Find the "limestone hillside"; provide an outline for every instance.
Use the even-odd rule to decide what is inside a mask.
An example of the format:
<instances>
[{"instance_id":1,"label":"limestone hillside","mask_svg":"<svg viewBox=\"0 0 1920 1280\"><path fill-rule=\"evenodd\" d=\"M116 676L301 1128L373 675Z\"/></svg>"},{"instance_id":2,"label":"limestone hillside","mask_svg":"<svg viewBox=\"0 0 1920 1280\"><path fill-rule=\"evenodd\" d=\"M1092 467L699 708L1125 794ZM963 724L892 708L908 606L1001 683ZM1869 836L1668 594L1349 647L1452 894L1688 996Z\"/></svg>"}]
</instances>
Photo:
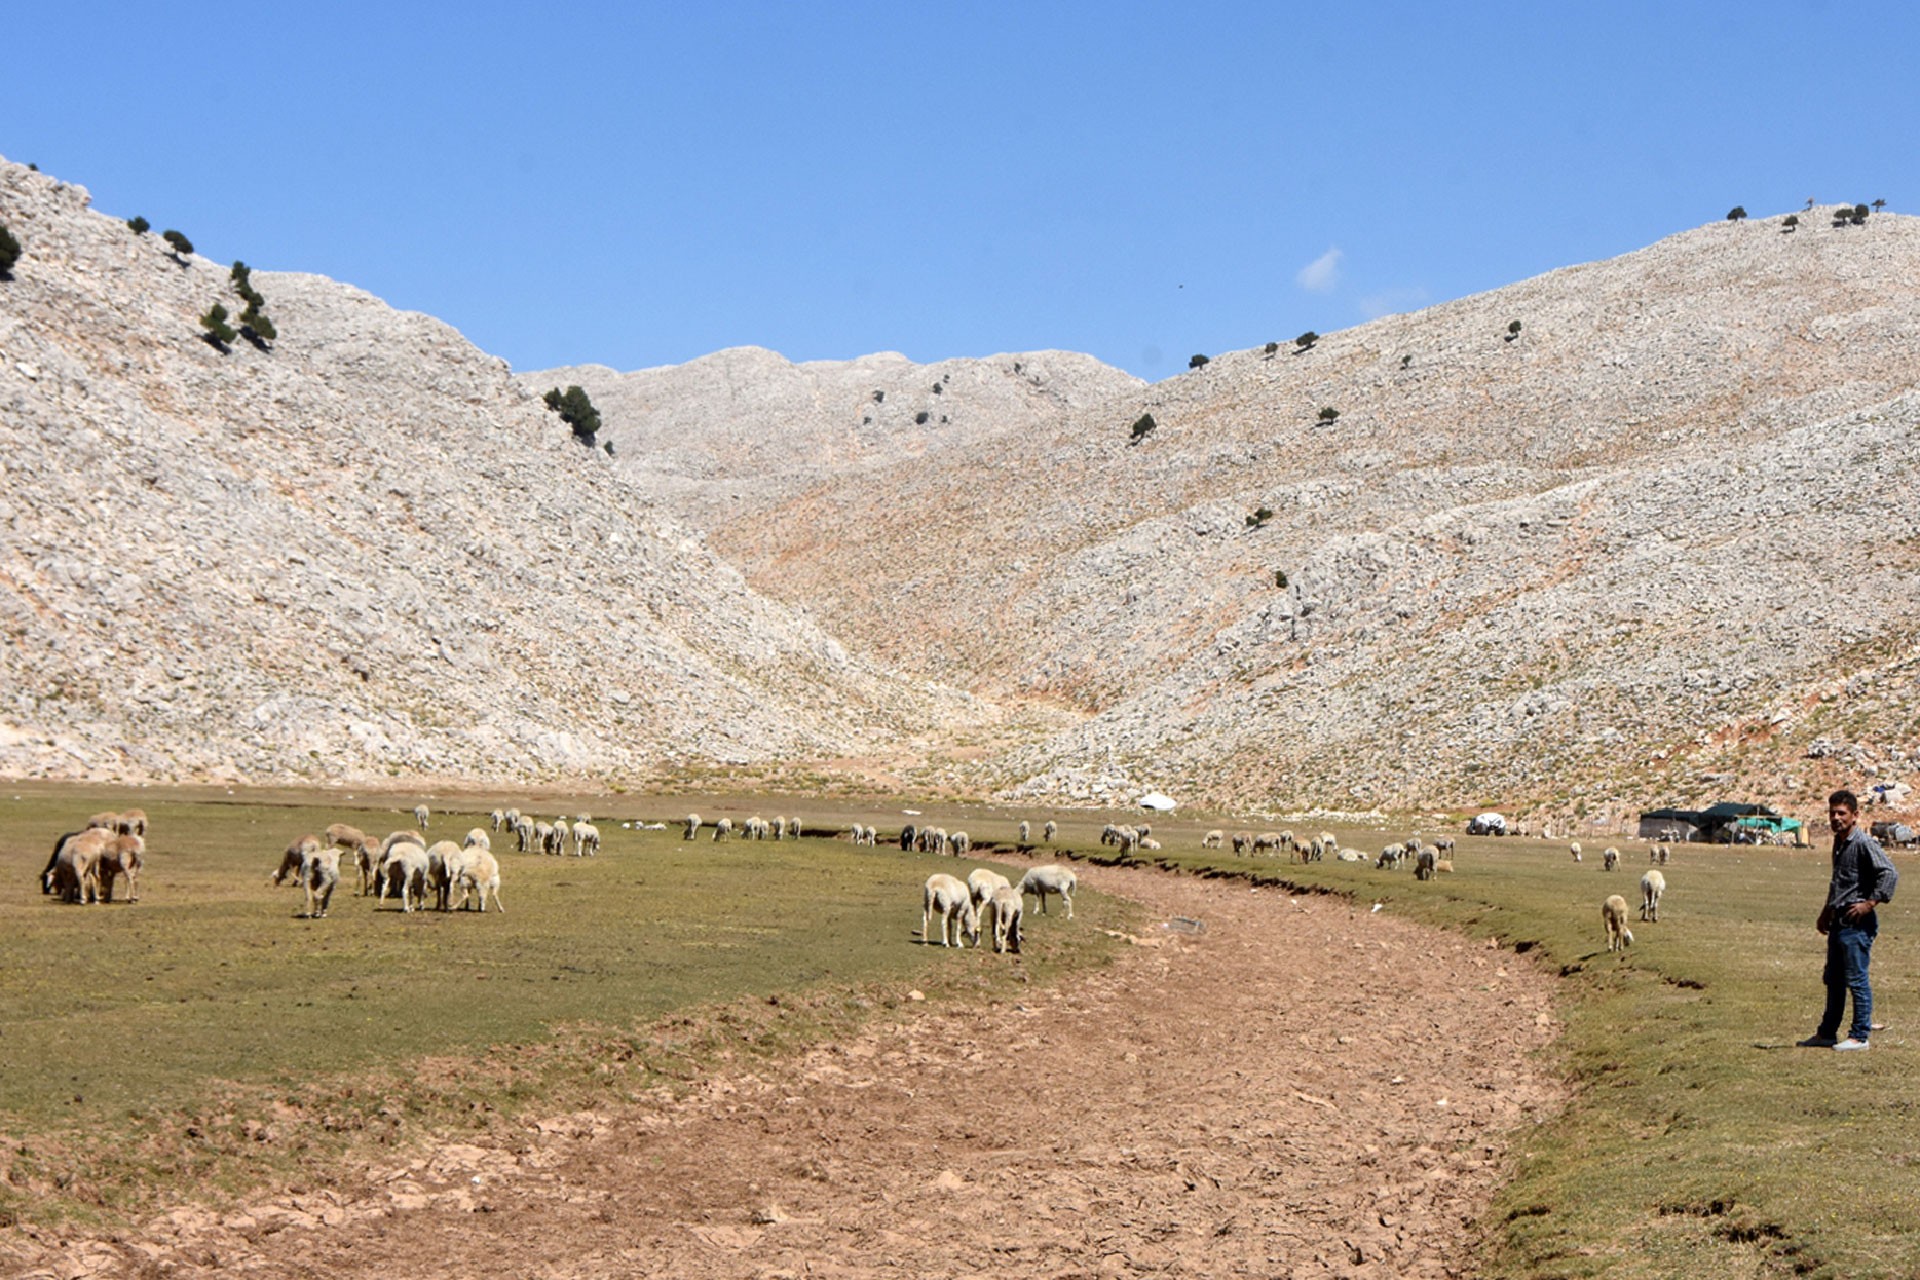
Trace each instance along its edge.
<instances>
[{"instance_id":1,"label":"limestone hillside","mask_svg":"<svg viewBox=\"0 0 1920 1280\"><path fill-rule=\"evenodd\" d=\"M1217 356L1206 368L992 437L991 447L951 447L893 463L883 487L857 473L711 524L711 542L763 590L807 607L854 650L998 700L1046 700L1092 716L1056 737L952 774L955 782L1046 798L1127 797L1145 785L1242 806L1500 806L1542 818L1619 814L1652 803L1742 794L1804 802L1837 776L1863 782L1905 770L1920 741L1912 710L1920 456L1920 220L1885 214L1853 226L1809 214L1789 233L1778 218L1702 226L1631 254L1295 345L1291 338ZM1145 412L1158 425L1137 445L1129 428Z\"/></svg>"},{"instance_id":2,"label":"limestone hillside","mask_svg":"<svg viewBox=\"0 0 1920 1280\"><path fill-rule=\"evenodd\" d=\"M226 266L188 255L89 208L84 189L0 161L0 218L26 247L0 302L0 775L121 779L635 779L682 762L811 758L884 749L902 724L963 722L978 713L971 700L884 676L794 610L755 593L693 533L664 517L490 358L445 325L318 276L256 273L280 338L266 352L241 339L224 354L201 339L197 318L218 300L239 312Z\"/></svg>"},{"instance_id":3,"label":"limestone hillside","mask_svg":"<svg viewBox=\"0 0 1920 1280\"><path fill-rule=\"evenodd\" d=\"M577 383L587 391L606 422L600 438L613 443L617 469L655 499L704 527L719 526L745 512L758 512L822 482L855 480L877 501L884 500L894 464L950 450L977 451L994 434L1032 431L1067 414L1142 391L1143 381L1082 354L1052 351L917 364L894 352L842 362L791 363L775 352L749 347L722 351L682 365L620 373L596 364L525 374L520 381L534 391Z\"/></svg>"}]
</instances>

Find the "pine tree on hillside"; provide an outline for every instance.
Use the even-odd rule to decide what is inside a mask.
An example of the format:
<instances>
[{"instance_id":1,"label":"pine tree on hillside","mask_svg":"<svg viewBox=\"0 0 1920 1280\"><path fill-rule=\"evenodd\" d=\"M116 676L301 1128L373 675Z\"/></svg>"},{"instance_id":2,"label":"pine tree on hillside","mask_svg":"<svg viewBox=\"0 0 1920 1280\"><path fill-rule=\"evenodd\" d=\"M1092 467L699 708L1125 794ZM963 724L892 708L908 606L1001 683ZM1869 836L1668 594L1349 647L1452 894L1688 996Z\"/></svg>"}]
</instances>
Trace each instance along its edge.
<instances>
[{"instance_id":1,"label":"pine tree on hillside","mask_svg":"<svg viewBox=\"0 0 1920 1280\"><path fill-rule=\"evenodd\" d=\"M22 245L4 224L0 224L0 280L10 278L11 269L19 259L23 251Z\"/></svg>"},{"instance_id":2,"label":"pine tree on hillside","mask_svg":"<svg viewBox=\"0 0 1920 1280\"><path fill-rule=\"evenodd\" d=\"M205 331L205 339L224 353L238 335L227 322L228 312L222 304L216 302L200 319L200 323Z\"/></svg>"},{"instance_id":3,"label":"pine tree on hillside","mask_svg":"<svg viewBox=\"0 0 1920 1280\"><path fill-rule=\"evenodd\" d=\"M576 437L591 446L601 425L601 418L585 391L579 385L569 385L564 393L557 388L549 390L543 397L543 402L571 427Z\"/></svg>"}]
</instances>

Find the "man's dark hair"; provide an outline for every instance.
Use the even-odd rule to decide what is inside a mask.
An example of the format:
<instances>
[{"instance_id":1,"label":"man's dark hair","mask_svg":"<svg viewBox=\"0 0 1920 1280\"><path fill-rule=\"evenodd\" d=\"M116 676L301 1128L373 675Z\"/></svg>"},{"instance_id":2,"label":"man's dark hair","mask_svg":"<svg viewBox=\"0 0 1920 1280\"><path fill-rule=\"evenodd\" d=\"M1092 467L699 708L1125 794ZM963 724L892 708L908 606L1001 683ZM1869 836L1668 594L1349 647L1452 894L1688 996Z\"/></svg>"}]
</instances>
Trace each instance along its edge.
<instances>
[{"instance_id":1,"label":"man's dark hair","mask_svg":"<svg viewBox=\"0 0 1920 1280\"><path fill-rule=\"evenodd\" d=\"M1860 806L1858 798L1851 790L1841 789L1832 793L1828 800L1829 807L1841 805L1855 812L1859 811Z\"/></svg>"}]
</instances>

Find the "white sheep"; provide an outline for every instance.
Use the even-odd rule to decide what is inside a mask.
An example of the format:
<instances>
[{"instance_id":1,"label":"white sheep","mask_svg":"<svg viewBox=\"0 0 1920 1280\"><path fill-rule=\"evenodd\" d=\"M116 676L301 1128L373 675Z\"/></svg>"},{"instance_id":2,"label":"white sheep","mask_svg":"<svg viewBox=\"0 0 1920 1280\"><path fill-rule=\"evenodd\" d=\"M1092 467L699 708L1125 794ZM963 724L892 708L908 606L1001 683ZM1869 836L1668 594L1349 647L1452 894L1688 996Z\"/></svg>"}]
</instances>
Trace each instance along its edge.
<instances>
[{"instance_id":1,"label":"white sheep","mask_svg":"<svg viewBox=\"0 0 1920 1280\"><path fill-rule=\"evenodd\" d=\"M503 821L502 825L504 829L511 830L517 827L522 817L520 811L516 808L506 808L502 814Z\"/></svg>"},{"instance_id":2,"label":"white sheep","mask_svg":"<svg viewBox=\"0 0 1920 1280\"><path fill-rule=\"evenodd\" d=\"M553 835L553 825L544 821L536 821L533 825L533 843L536 852L544 854L549 851Z\"/></svg>"},{"instance_id":3,"label":"white sheep","mask_svg":"<svg viewBox=\"0 0 1920 1280\"><path fill-rule=\"evenodd\" d=\"M416 826L423 832L427 829L430 813L428 807L424 804L417 804L412 811Z\"/></svg>"},{"instance_id":4,"label":"white sheep","mask_svg":"<svg viewBox=\"0 0 1920 1280\"><path fill-rule=\"evenodd\" d=\"M340 848L323 842L318 836L306 835L290 844L283 854L282 863L269 882L276 886L291 875L304 889L306 894L306 919L324 918L327 914L332 893L338 882Z\"/></svg>"},{"instance_id":5,"label":"white sheep","mask_svg":"<svg viewBox=\"0 0 1920 1280\"><path fill-rule=\"evenodd\" d=\"M441 840L427 847L426 851L428 862L427 882L435 897L436 910L448 911L452 877L455 869L465 853L462 847L449 840Z\"/></svg>"},{"instance_id":6,"label":"white sheep","mask_svg":"<svg viewBox=\"0 0 1920 1280\"><path fill-rule=\"evenodd\" d=\"M1327 854L1336 854L1339 850L1339 845L1336 837L1331 832L1322 832L1316 837L1313 861L1319 861Z\"/></svg>"},{"instance_id":7,"label":"white sheep","mask_svg":"<svg viewBox=\"0 0 1920 1280\"><path fill-rule=\"evenodd\" d=\"M1659 902L1666 887L1665 879L1663 873L1656 869L1649 869L1642 877L1640 882L1642 901L1640 911L1640 917L1643 922L1657 922Z\"/></svg>"},{"instance_id":8,"label":"white sheep","mask_svg":"<svg viewBox=\"0 0 1920 1280\"><path fill-rule=\"evenodd\" d=\"M1219 849L1223 847L1225 840L1224 830L1214 829L1207 832L1202 838L1201 845L1203 849Z\"/></svg>"},{"instance_id":9,"label":"white sheep","mask_svg":"<svg viewBox=\"0 0 1920 1280\"><path fill-rule=\"evenodd\" d=\"M102 849L95 870L100 900L108 904L113 901L115 877L122 876L126 877L128 888L127 902L138 902L138 876L144 865L144 839L137 834L120 834L112 837Z\"/></svg>"},{"instance_id":10,"label":"white sheep","mask_svg":"<svg viewBox=\"0 0 1920 1280\"><path fill-rule=\"evenodd\" d=\"M1119 827L1115 824L1110 822L1104 826L1100 836L1100 842L1103 846L1112 845L1118 843Z\"/></svg>"},{"instance_id":11,"label":"white sheep","mask_svg":"<svg viewBox=\"0 0 1920 1280\"><path fill-rule=\"evenodd\" d=\"M1161 851L1163 846L1160 841L1150 836L1144 836L1139 842L1139 848L1144 851L1153 852Z\"/></svg>"},{"instance_id":12,"label":"white sheep","mask_svg":"<svg viewBox=\"0 0 1920 1280\"><path fill-rule=\"evenodd\" d=\"M469 830L461 842L463 848L470 848L479 847L491 851L491 842L489 833L484 828L476 827Z\"/></svg>"},{"instance_id":13,"label":"white sheep","mask_svg":"<svg viewBox=\"0 0 1920 1280\"><path fill-rule=\"evenodd\" d=\"M601 843L601 836L596 826L583 820L573 823L572 830L575 856L597 856Z\"/></svg>"},{"instance_id":14,"label":"white sheep","mask_svg":"<svg viewBox=\"0 0 1920 1280\"><path fill-rule=\"evenodd\" d=\"M386 847L376 875L379 900L383 902L398 888L404 913L413 913L416 899L423 905L428 882L428 858L426 848L411 840L401 840Z\"/></svg>"},{"instance_id":15,"label":"white sheep","mask_svg":"<svg viewBox=\"0 0 1920 1280\"><path fill-rule=\"evenodd\" d=\"M1018 823L1017 831L1018 843L1024 845L1030 843L1031 837L1031 825L1029 821L1023 820Z\"/></svg>"},{"instance_id":16,"label":"white sheep","mask_svg":"<svg viewBox=\"0 0 1920 1280\"><path fill-rule=\"evenodd\" d=\"M1602 913L1607 935L1609 952L1622 951L1633 942L1633 935L1626 925L1628 903L1623 896L1614 893L1603 902Z\"/></svg>"},{"instance_id":17,"label":"white sheep","mask_svg":"<svg viewBox=\"0 0 1920 1280\"><path fill-rule=\"evenodd\" d=\"M994 952L1019 954L1021 950L1024 899L1019 891L1005 885L995 889L987 902L982 921L983 931L989 932Z\"/></svg>"},{"instance_id":18,"label":"white sheep","mask_svg":"<svg viewBox=\"0 0 1920 1280\"><path fill-rule=\"evenodd\" d=\"M505 814L503 810L497 808L490 811L489 818L490 825L492 832L501 830L505 822Z\"/></svg>"},{"instance_id":19,"label":"white sheep","mask_svg":"<svg viewBox=\"0 0 1920 1280\"><path fill-rule=\"evenodd\" d=\"M1066 907L1068 919L1073 919L1072 893L1077 887L1077 874L1055 863L1029 869L1017 887L1022 895L1031 894L1038 897L1043 914L1048 912L1047 899L1049 895L1059 895Z\"/></svg>"},{"instance_id":20,"label":"white sheep","mask_svg":"<svg viewBox=\"0 0 1920 1280\"><path fill-rule=\"evenodd\" d=\"M1048 820L1044 825L1042 829L1043 841L1050 844L1056 837L1058 830L1058 823L1052 820Z\"/></svg>"},{"instance_id":21,"label":"white sheep","mask_svg":"<svg viewBox=\"0 0 1920 1280\"><path fill-rule=\"evenodd\" d=\"M1603 851L1603 870L1610 872L1615 870L1620 856L1617 848L1609 847Z\"/></svg>"},{"instance_id":22,"label":"white sheep","mask_svg":"<svg viewBox=\"0 0 1920 1280\"><path fill-rule=\"evenodd\" d=\"M1572 841L1569 846L1569 851L1574 862L1578 863L1583 860L1583 852L1581 844L1577 841Z\"/></svg>"},{"instance_id":23,"label":"white sheep","mask_svg":"<svg viewBox=\"0 0 1920 1280\"><path fill-rule=\"evenodd\" d=\"M1432 879L1437 872L1437 858L1433 849L1422 846L1414 856L1416 879L1423 882Z\"/></svg>"},{"instance_id":24,"label":"white sheep","mask_svg":"<svg viewBox=\"0 0 1920 1280\"><path fill-rule=\"evenodd\" d=\"M983 907L997 889L1011 887L1011 883L1004 875L986 868L977 868L968 875L967 884L972 898L977 908Z\"/></svg>"},{"instance_id":25,"label":"white sheep","mask_svg":"<svg viewBox=\"0 0 1920 1280\"><path fill-rule=\"evenodd\" d=\"M724 817L714 824L712 840L717 843L731 839L734 828L731 819Z\"/></svg>"},{"instance_id":26,"label":"white sheep","mask_svg":"<svg viewBox=\"0 0 1920 1280\"><path fill-rule=\"evenodd\" d=\"M967 857L971 848L971 842L968 833L963 830L954 832L949 838L949 850L954 857Z\"/></svg>"},{"instance_id":27,"label":"white sheep","mask_svg":"<svg viewBox=\"0 0 1920 1280\"><path fill-rule=\"evenodd\" d=\"M1231 840L1233 851L1236 856L1246 856L1250 851L1254 838L1253 833L1246 831L1240 831L1233 834Z\"/></svg>"},{"instance_id":28,"label":"white sheep","mask_svg":"<svg viewBox=\"0 0 1920 1280\"><path fill-rule=\"evenodd\" d=\"M690 841L694 839L703 824L701 816L696 813L687 815L684 821L685 825L683 840Z\"/></svg>"},{"instance_id":29,"label":"white sheep","mask_svg":"<svg viewBox=\"0 0 1920 1280\"><path fill-rule=\"evenodd\" d=\"M487 897L491 891L495 907L504 915L504 906L499 893L500 875L498 862L488 849L470 846L459 859L452 869L452 881L460 890L459 900L451 906L453 910L465 909L470 893L477 893L479 912L485 913Z\"/></svg>"},{"instance_id":30,"label":"white sheep","mask_svg":"<svg viewBox=\"0 0 1920 1280\"><path fill-rule=\"evenodd\" d=\"M966 885L947 873L935 873L926 880L923 892L923 920L921 934L924 943L931 943L930 927L935 915L940 917L943 946L965 946L968 938L978 939L978 916Z\"/></svg>"},{"instance_id":31,"label":"white sheep","mask_svg":"<svg viewBox=\"0 0 1920 1280\"><path fill-rule=\"evenodd\" d=\"M564 855L570 831L570 827L567 818L563 815L556 818L555 822L549 826L542 850L544 854L555 856Z\"/></svg>"},{"instance_id":32,"label":"white sheep","mask_svg":"<svg viewBox=\"0 0 1920 1280\"><path fill-rule=\"evenodd\" d=\"M517 851L526 853L533 844L536 837L536 824L525 815L516 815L513 825L513 830L517 843Z\"/></svg>"}]
</instances>

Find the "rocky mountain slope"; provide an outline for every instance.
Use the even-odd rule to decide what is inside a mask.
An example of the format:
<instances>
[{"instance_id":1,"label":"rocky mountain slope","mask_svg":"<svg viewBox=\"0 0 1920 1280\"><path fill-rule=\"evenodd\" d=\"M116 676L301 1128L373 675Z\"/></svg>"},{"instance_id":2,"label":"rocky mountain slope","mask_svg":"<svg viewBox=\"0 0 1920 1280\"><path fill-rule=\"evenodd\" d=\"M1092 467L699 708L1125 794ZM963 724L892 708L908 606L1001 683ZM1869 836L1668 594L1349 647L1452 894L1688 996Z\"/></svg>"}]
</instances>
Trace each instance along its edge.
<instances>
[{"instance_id":1,"label":"rocky mountain slope","mask_svg":"<svg viewBox=\"0 0 1920 1280\"><path fill-rule=\"evenodd\" d=\"M1143 390L1143 381L1078 353L1051 351L917 364L896 353L872 354L853 361L793 363L766 349L747 347L722 351L685 364L621 373L594 364L523 374L519 380L532 391L578 383L587 391L606 422L599 438L612 443L618 470L656 500L703 527L718 526L746 511L760 511L820 483L856 480L877 496L888 488L887 471L900 462L953 449L977 450L989 436L1035 430L1069 413Z\"/></svg>"},{"instance_id":2,"label":"rocky mountain slope","mask_svg":"<svg viewBox=\"0 0 1920 1280\"><path fill-rule=\"evenodd\" d=\"M239 312L226 269L89 209L85 190L0 161L0 218L26 246L0 300L0 775L142 779L629 779L673 763L808 758L886 749L904 725L976 722L989 711L967 698L892 678L846 650L802 614L751 591L736 571L613 475L606 454L586 449L504 367L445 325L316 276L256 273L280 336L268 352L239 339L224 353L201 339L197 319L216 300Z\"/></svg>"},{"instance_id":3,"label":"rocky mountain slope","mask_svg":"<svg viewBox=\"0 0 1920 1280\"><path fill-rule=\"evenodd\" d=\"M1045 699L1093 714L1087 724L955 778L1053 798L1122 796L1147 783L1238 804L1498 804L1565 814L1745 787L1785 796L1816 790L1829 770L1794 763L1846 706L1848 679L1910 648L1913 390L1920 377L1920 220L1882 214L1857 227L1810 216L1792 233L1777 219L1703 226L1637 252L1319 339L1222 354L1202 369L992 440L896 462L879 501L869 477L849 476L712 525L712 542L766 592L801 602L861 652L997 699ZM1858 728L1857 750L1882 758L1915 746L1897 699ZM1146 412L1157 426L1136 445L1130 426Z\"/></svg>"}]
</instances>

